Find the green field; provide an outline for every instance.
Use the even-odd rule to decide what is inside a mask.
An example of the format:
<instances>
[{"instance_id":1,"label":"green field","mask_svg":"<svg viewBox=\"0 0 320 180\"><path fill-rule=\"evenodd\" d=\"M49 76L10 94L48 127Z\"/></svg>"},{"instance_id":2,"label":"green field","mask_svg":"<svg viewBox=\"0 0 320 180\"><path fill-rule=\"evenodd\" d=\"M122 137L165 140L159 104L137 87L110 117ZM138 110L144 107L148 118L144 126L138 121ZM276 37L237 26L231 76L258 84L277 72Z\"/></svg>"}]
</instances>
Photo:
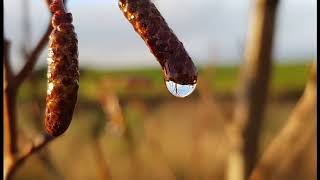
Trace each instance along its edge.
<instances>
[{"instance_id":1,"label":"green field","mask_svg":"<svg viewBox=\"0 0 320 180\"><path fill-rule=\"evenodd\" d=\"M103 70L81 69L80 84L80 88L79 95L82 99L95 100L99 99L97 92L101 87L102 80L106 79L111 80L114 84L123 82L131 78L142 78L149 81L149 86L146 88L140 87L128 90L124 87L120 85L116 87L116 91L122 96L128 96L130 93L138 96L147 97L153 96L162 97L170 96L165 86L162 73L158 67L153 69L116 70L118 71ZM271 94L277 96L289 93L300 93L304 88L308 75L308 64L278 64L273 67L271 82ZM240 71L239 67L231 66L209 67L199 69L199 78L204 78L204 82L209 83L212 90L219 95L232 95L237 89ZM41 69L36 72L36 77L41 80L39 82L40 93L41 97L45 97L46 93L46 69ZM29 96L32 89L30 84L25 83L21 90L20 97L24 100L28 99Z\"/></svg>"}]
</instances>

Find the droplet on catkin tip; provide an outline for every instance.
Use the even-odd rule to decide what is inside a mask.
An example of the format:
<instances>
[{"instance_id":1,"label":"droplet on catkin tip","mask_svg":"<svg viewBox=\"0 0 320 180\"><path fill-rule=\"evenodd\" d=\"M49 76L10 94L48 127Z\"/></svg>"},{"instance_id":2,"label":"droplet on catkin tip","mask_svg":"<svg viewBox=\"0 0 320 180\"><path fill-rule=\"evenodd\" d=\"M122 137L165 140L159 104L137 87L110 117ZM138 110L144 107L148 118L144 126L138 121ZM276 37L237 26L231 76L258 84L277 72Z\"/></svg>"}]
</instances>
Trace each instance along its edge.
<instances>
[{"instance_id":1,"label":"droplet on catkin tip","mask_svg":"<svg viewBox=\"0 0 320 180\"><path fill-rule=\"evenodd\" d=\"M196 87L196 84L197 83L184 85L176 83L173 81L166 81L166 84L167 88L171 94L177 97L183 98L188 96L194 91Z\"/></svg>"}]
</instances>

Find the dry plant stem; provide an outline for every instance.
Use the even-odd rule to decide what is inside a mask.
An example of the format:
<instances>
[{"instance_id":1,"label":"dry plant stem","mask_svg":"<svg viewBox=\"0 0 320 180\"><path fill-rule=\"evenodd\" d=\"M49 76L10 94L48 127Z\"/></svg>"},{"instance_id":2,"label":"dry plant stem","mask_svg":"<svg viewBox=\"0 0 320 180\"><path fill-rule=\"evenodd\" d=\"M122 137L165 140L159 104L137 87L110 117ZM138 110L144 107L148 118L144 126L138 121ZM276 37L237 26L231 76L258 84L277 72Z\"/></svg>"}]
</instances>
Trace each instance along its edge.
<instances>
[{"instance_id":1,"label":"dry plant stem","mask_svg":"<svg viewBox=\"0 0 320 180\"><path fill-rule=\"evenodd\" d=\"M159 140L156 135L155 132L156 132L156 128L159 128L159 126L155 125L148 127L143 130L145 133L148 129L151 133L147 133L150 135L145 135L143 139L142 138L143 143L147 144L150 149L150 150L155 157L159 158L160 159L155 161L159 161L159 169L163 170L162 176L157 178L169 180L177 180L177 178L174 173L167 160L166 159L165 154L163 150L163 148L159 142ZM132 107L133 109L141 114L141 117L146 117L148 112L149 112L148 106L140 99L135 99L137 100L131 100L131 101L128 106Z\"/></svg>"},{"instance_id":2,"label":"dry plant stem","mask_svg":"<svg viewBox=\"0 0 320 180\"><path fill-rule=\"evenodd\" d=\"M199 80L199 85L198 87L200 98L199 108L203 117L198 119L203 121L196 121L194 125L195 130L194 139L193 141L195 146L192 155L194 156L192 162L194 169L200 167L197 167L200 162L201 154L197 152L197 148L200 144L200 138L205 135L205 133L210 131L215 133L217 139L211 141L215 144L216 148L212 150L217 154L215 164L217 167L221 167L224 165L225 157L222 152L225 152L225 148L227 143L224 143L227 138L226 133L226 121L227 117L222 113L221 106L219 102L216 98L209 85L210 78L213 78L213 73L204 72L203 73ZM213 168L212 170L212 174L215 178L219 179L223 179L224 174L222 172L220 168ZM191 177L191 179L195 179L195 177ZM213 114L214 119L211 118Z\"/></svg>"},{"instance_id":3,"label":"dry plant stem","mask_svg":"<svg viewBox=\"0 0 320 180\"><path fill-rule=\"evenodd\" d=\"M229 162L229 168L239 172L233 172L229 179L233 179L242 176L242 179L247 179L251 172L257 160L258 144L260 136L261 124L263 119L264 111L268 93L268 88L272 63L272 50L274 27L275 23L278 0L256 0L255 14L254 14L250 30L252 31L249 37L248 45L246 51L246 62L244 66L241 82L241 88L239 92L235 108L234 121L230 128L231 148L230 160L236 162Z\"/></svg>"},{"instance_id":4,"label":"dry plant stem","mask_svg":"<svg viewBox=\"0 0 320 180\"><path fill-rule=\"evenodd\" d=\"M126 130L125 122L124 118L118 97L114 89L115 88L109 85L114 84L116 83L114 82L110 80L111 81L105 81L102 88L103 90L101 93L101 103L104 113L110 117L106 117L106 119L110 119L112 128L118 133L122 135Z\"/></svg>"},{"instance_id":5,"label":"dry plant stem","mask_svg":"<svg viewBox=\"0 0 320 180\"><path fill-rule=\"evenodd\" d=\"M301 137L290 150L286 151L288 152L280 162L279 160L278 168L274 171L271 174L270 180L295 179L293 178L300 177L298 173L301 173L302 165L306 150L307 150L312 142L314 137L316 136L316 126L315 124L310 127L305 127L309 130L307 132L301 136Z\"/></svg>"},{"instance_id":6,"label":"dry plant stem","mask_svg":"<svg viewBox=\"0 0 320 180\"><path fill-rule=\"evenodd\" d=\"M118 97L116 93L113 89L112 87L104 86L103 88L105 93L102 96L102 100L101 105L102 103L104 113L107 115L106 119L110 119L112 128L114 128L111 130L115 130L115 134L120 134L124 140L125 140L128 145L131 154L130 159L130 164L133 170L132 171L132 175L133 179L137 179L137 171L138 167L136 163L135 164L136 160L137 159L132 135L128 129L125 123L124 116L122 112L122 109L120 105ZM109 82L108 80L106 84Z\"/></svg>"},{"instance_id":7,"label":"dry plant stem","mask_svg":"<svg viewBox=\"0 0 320 180\"><path fill-rule=\"evenodd\" d=\"M105 160L104 154L100 143L99 138L94 138L93 141L93 146L94 156L96 157L97 167L97 173L99 174L100 178L100 180L110 180L111 178L110 171L107 164Z\"/></svg>"},{"instance_id":8,"label":"dry plant stem","mask_svg":"<svg viewBox=\"0 0 320 180\"><path fill-rule=\"evenodd\" d=\"M300 99L289 118L287 123L276 138L272 142L264 153L261 159L255 168L251 176L251 180L266 180L283 173L284 169L279 167L283 166L285 168L291 164L303 150L307 143L309 138L315 135L316 119L317 91L316 92L317 86L317 74L316 66L314 63L311 70L311 75L303 95Z\"/></svg>"}]
</instances>

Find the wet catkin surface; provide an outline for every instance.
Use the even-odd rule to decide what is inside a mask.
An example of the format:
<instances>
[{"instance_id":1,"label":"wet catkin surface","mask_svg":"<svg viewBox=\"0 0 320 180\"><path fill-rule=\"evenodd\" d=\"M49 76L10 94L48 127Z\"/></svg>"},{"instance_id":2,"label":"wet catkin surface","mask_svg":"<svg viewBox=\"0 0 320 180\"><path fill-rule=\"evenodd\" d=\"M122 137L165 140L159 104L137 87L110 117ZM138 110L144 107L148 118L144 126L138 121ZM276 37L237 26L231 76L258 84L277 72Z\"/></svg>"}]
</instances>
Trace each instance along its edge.
<instances>
[{"instance_id":1,"label":"wet catkin surface","mask_svg":"<svg viewBox=\"0 0 320 180\"><path fill-rule=\"evenodd\" d=\"M185 85L190 84L195 84L197 79L197 70L192 60L186 51L183 45L169 27L165 20L155 6L150 0L119 0L119 6L121 10L129 21L133 26L135 30L141 37L145 42L158 61L160 63L165 74L165 80L169 81L173 81L179 84Z\"/></svg>"},{"instance_id":2,"label":"wet catkin surface","mask_svg":"<svg viewBox=\"0 0 320 180\"><path fill-rule=\"evenodd\" d=\"M48 83L45 125L48 133L53 136L58 136L65 132L70 124L77 99L77 95L79 86L79 78L78 55L78 43L76 34L75 34L73 25L71 24L72 20L72 13L66 13L63 6L62 1L55 1L50 7L53 13L52 22L53 30L50 36L48 66Z\"/></svg>"}]
</instances>

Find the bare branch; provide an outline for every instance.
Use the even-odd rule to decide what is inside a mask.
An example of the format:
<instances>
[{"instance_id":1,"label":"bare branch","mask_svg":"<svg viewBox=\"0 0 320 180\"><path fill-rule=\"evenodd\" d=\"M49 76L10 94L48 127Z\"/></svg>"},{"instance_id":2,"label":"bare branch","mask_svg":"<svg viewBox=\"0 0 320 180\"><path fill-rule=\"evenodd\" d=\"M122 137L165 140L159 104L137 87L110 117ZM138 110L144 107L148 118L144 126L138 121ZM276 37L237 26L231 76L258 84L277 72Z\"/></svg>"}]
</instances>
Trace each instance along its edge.
<instances>
[{"instance_id":1,"label":"bare branch","mask_svg":"<svg viewBox=\"0 0 320 180\"><path fill-rule=\"evenodd\" d=\"M6 77L4 85L4 115L5 137L5 167L14 167L17 160L16 158L18 152L17 145L17 130L16 109L16 101L18 84L20 85L23 81L25 77L21 78L17 85L16 77L14 77L10 64L9 55L9 43L6 39L4 42L5 49L4 59L5 75ZM19 76L24 76L24 74L23 74ZM32 69L30 69L31 73ZM9 172L11 171L6 171Z\"/></svg>"},{"instance_id":2,"label":"bare branch","mask_svg":"<svg viewBox=\"0 0 320 180\"><path fill-rule=\"evenodd\" d=\"M10 62L10 42L8 40L4 39L4 57L3 61L4 65L5 79L6 83L9 83L9 79L10 81L13 75L12 68Z\"/></svg>"},{"instance_id":3,"label":"bare branch","mask_svg":"<svg viewBox=\"0 0 320 180\"><path fill-rule=\"evenodd\" d=\"M6 147L5 145L7 155L11 155L10 154L13 156L17 151L16 142L17 133L16 130L16 115L15 102L16 104L15 91L11 88L6 88L4 92L4 118L5 124L4 122L5 130L5 139Z\"/></svg>"},{"instance_id":4,"label":"bare branch","mask_svg":"<svg viewBox=\"0 0 320 180\"><path fill-rule=\"evenodd\" d=\"M4 41L4 68L5 72L4 93L4 115L5 137L5 157L8 163L11 163L14 159L15 153L17 152L16 141L17 138L16 125L15 101L16 92L11 83L13 75L10 63L9 55L10 51L10 45L9 41L5 40Z\"/></svg>"},{"instance_id":5,"label":"bare branch","mask_svg":"<svg viewBox=\"0 0 320 180\"><path fill-rule=\"evenodd\" d=\"M228 164L231 166L244 166L242 167L229 167L232 169L237 169L245 172L238 172L239 175L235 175L234 177L244 176L243 179L247 179L255 164L257 159L258 145L259 137L268 91L269 82L272 63L272 50L274 27L276 16L276 8L279 0L257 0L251 28L252 31L250 35L246 51L246 61L241 81L241 85L235 108L234 121L230 128L231 148L231 156L235 155L240 157L230 157L230 160L240 163L239 164L231 162Z\"/></svg>"},{"instance_id":6,"label":"bare branch","mask_svg":"<svg viewBox=\"0 0 320 180\"><path fill-rule=\"evenodd\" d=\"M310 78L303 95L297 104L288 120L288 122L278 135L272 142L267 149L263 155L260 161L253 172L251 176L251 180L270 179L282 173L283 169L281 166L287 166L300 154L310 138L315 135L316 119L315 121L316 116L317 92L316 93L317 83L317 74L316 65L312 64L311 73Z\"/></svg>"}]
</instances>

